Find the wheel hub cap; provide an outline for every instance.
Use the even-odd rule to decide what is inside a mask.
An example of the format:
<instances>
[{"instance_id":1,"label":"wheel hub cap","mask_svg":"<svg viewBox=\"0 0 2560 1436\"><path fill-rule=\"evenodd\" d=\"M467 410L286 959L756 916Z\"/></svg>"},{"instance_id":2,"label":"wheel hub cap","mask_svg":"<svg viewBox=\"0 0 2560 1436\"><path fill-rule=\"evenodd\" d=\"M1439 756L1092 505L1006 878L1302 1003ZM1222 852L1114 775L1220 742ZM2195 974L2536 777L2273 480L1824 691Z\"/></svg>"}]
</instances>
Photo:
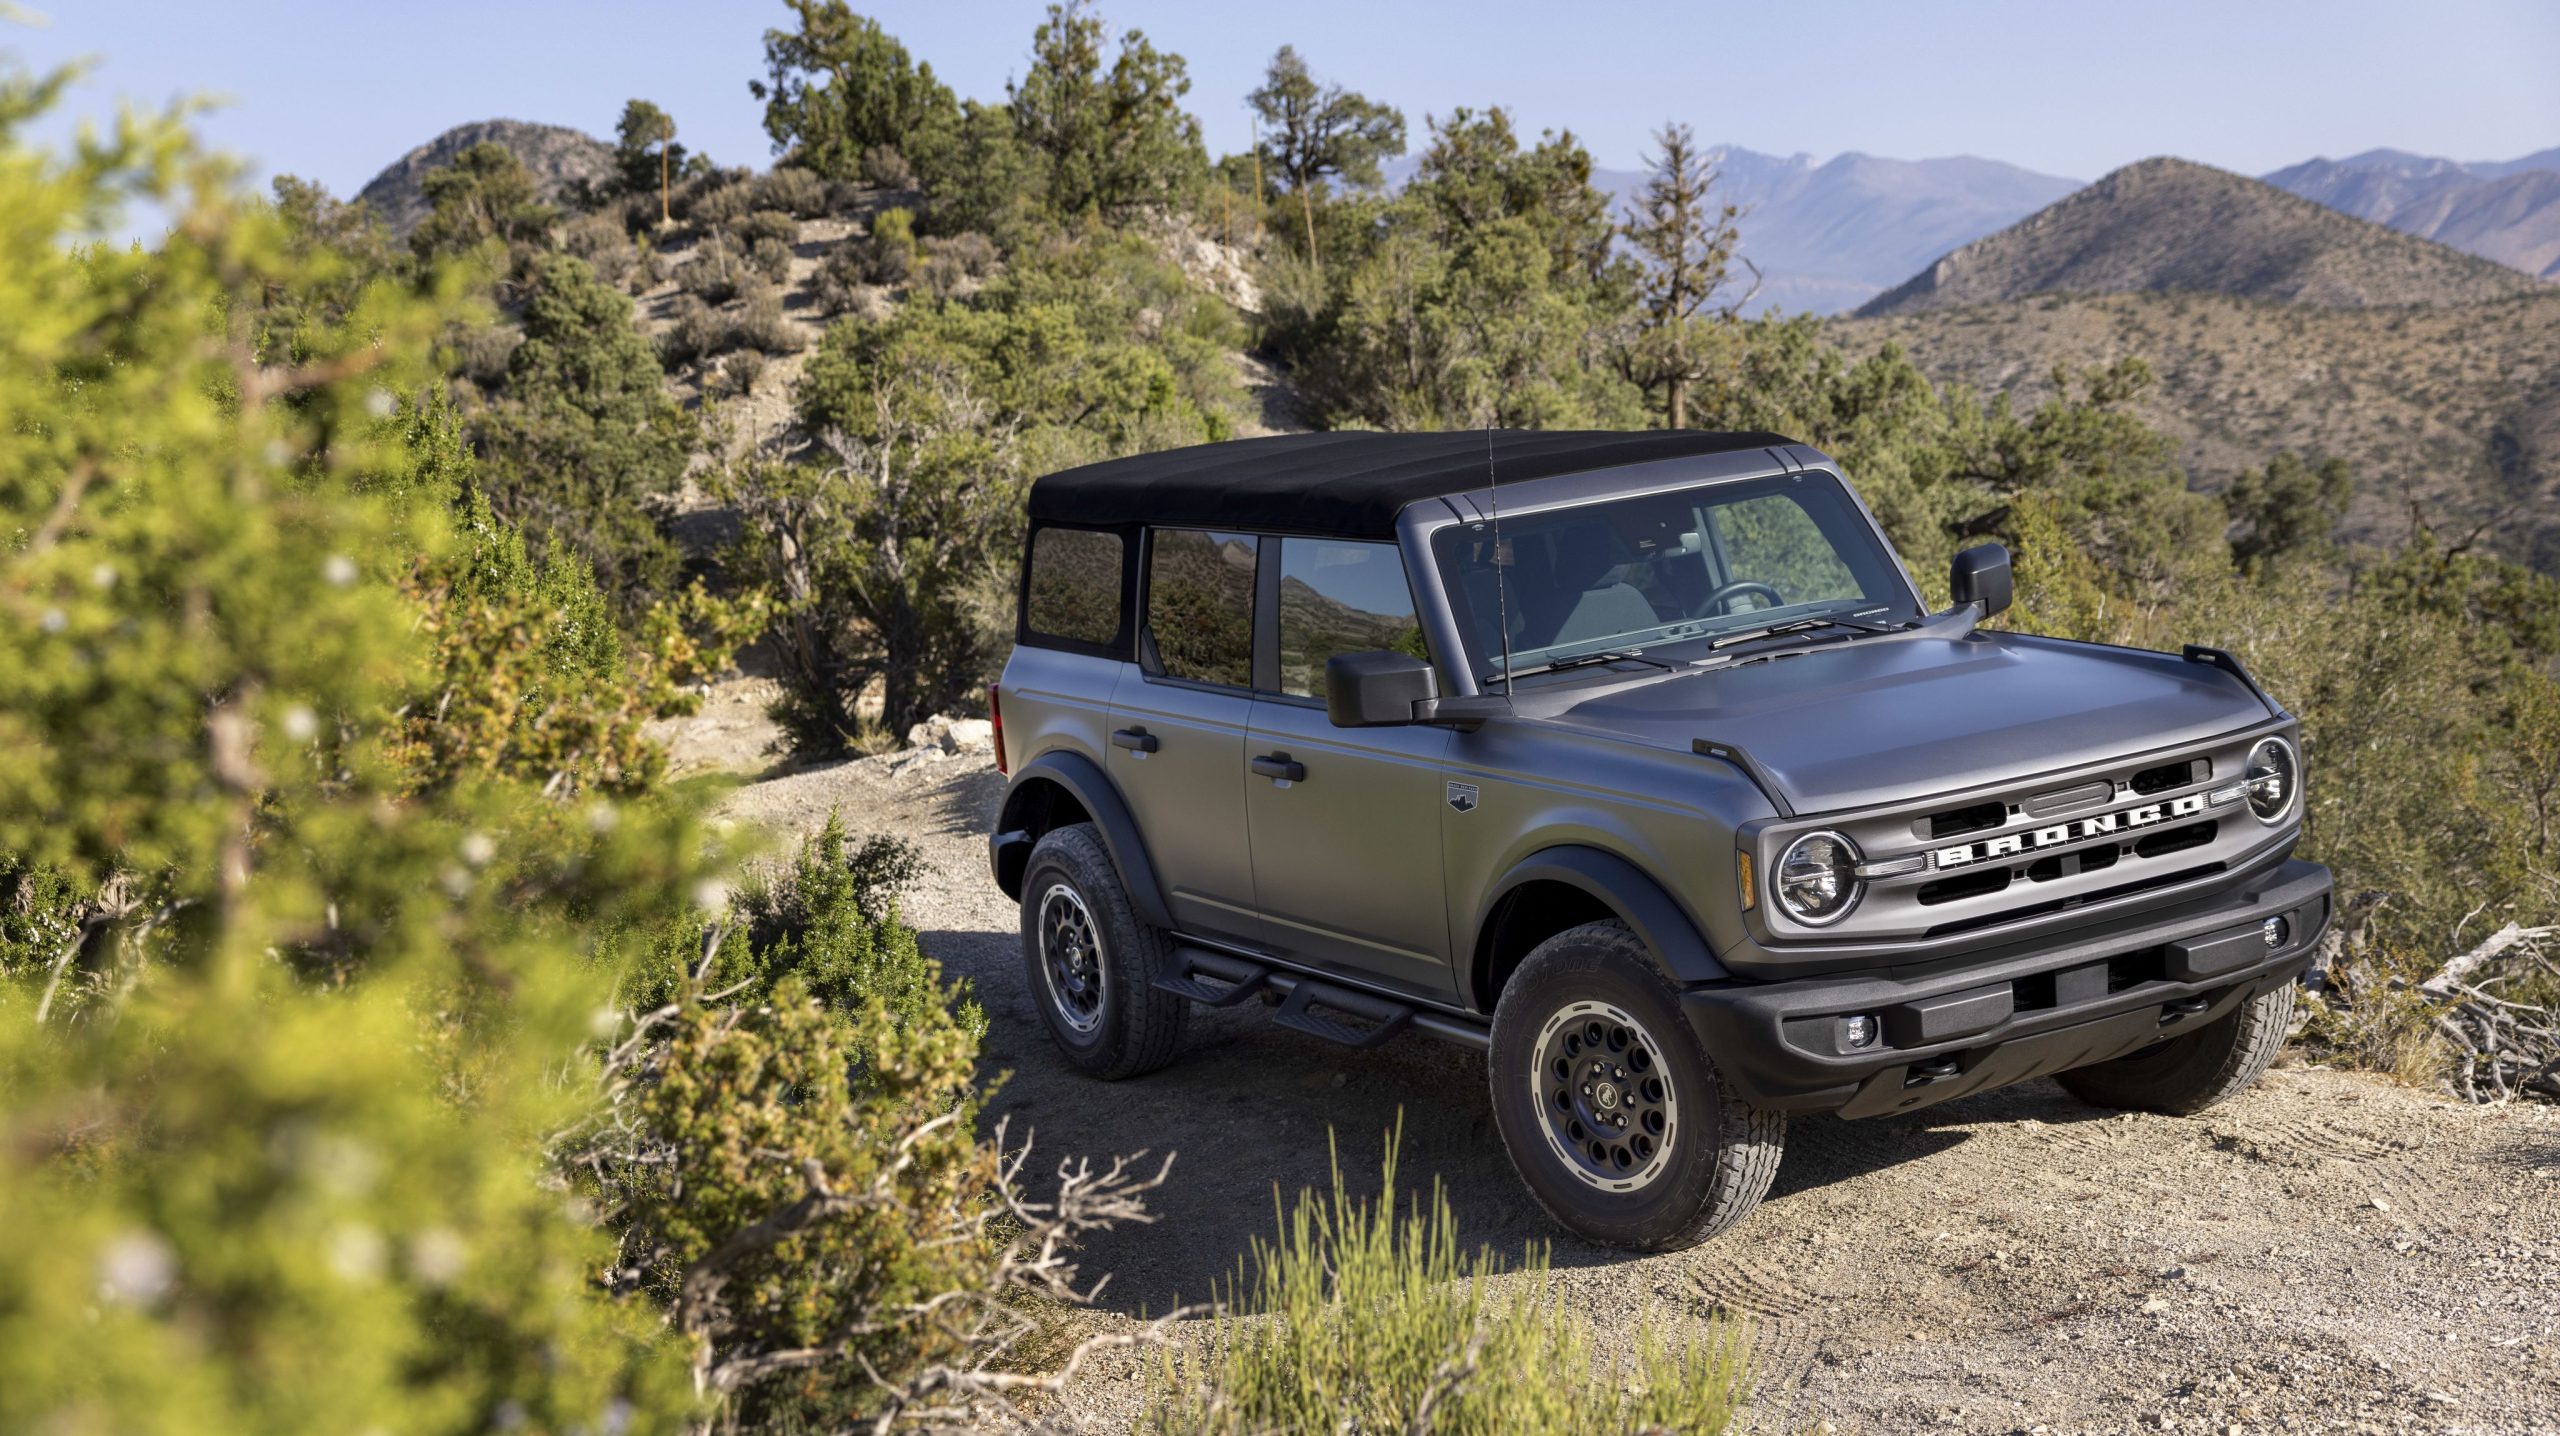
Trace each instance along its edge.
<instances>
[{"instance_id":1,"label":"wheel hub cap","mask_svg":"<svg viewBox=\"0 0 2560 1436\"><path fill-rule=\"evenodd\" d=\"M1044 891L1039 906L1038 927L1042 973L1053 1009L1074 1032L1090 1032L1099 1024L1103 997L1102 951L1097 926L1081 896L1070 886L1058 882Z\"/></svg>"},{"instance_id":2,"label":"wheel hub cap","mask_svg":"<svg viewBox=\"0 0 2560 1436\"><path fill-rule=\"evenodd\" d=\"M1628 1013L1604 1002L1583 1001L1564 1005L1544 1023L1536 1045L1537 1061L1529 1079L1546 1143L1568 1172L1593 1187L1612 1192L1636 1191L1657 1179L1666 1167L1677 1132L1678 1102L1656 1040Z\"/></svg>"}]
</instances>

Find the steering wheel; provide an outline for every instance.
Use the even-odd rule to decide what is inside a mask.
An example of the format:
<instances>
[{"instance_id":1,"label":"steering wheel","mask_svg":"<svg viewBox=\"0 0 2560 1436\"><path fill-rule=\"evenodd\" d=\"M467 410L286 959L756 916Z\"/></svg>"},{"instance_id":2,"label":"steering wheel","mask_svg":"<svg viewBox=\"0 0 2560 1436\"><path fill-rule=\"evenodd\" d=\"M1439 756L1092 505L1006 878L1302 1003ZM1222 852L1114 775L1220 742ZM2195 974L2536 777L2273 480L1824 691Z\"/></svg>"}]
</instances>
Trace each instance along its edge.
<instances>
[{"instance_id":1,"label":"steering wheel","mask_svg":"<svg viewBox=\"0 0 2560 1436\"><path fill-rule=\"evenodd\" d=\"M1750 580L1742 580L1723 585L1708 596L1705 606L1709 612L1722 613L1728 601L1747 592L1765 596L1767 602L1762 606L1772 608L1785 605L1784 597L1768 583Z\"/></svg>"}]
</instances>

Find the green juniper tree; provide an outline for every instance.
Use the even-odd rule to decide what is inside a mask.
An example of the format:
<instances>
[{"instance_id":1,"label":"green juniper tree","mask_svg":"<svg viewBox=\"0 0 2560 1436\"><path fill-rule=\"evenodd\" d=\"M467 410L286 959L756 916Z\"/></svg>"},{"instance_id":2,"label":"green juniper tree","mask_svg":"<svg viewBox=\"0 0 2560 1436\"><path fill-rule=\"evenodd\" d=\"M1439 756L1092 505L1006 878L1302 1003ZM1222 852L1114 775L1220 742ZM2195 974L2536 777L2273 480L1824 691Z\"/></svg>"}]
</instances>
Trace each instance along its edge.
<instances>
[{"instance_id":1,"label":"green juniper tree","mask_svg":"<svg viewBox=\"0 0 2560 1436\"><path fill-rule=\"evenodd\" d=\"M660 528L655 506L673 494L683 478L696 428L666 393L657 352L633 327L631 299L597 279L585 262L556 252L539 258L526 276L521 342L509 357L502 394L475 419L485 492L496 514L522 529L538 550L578 554L621 605L634 611L673 591L679 558Z\"/></svg>"},{"instance_id":2,"label":"green juniper tree","mask_svg":"<svg viewBox=\"0 0 2560 1436\"><path fill-rule=\"evenodd\" d=\"M629 194L642 194L655 187L661 196L661 224L669 222L672 176L683 168L685 149L674 142L678 130L674 119L656 104L642 98L627 101L616 128L616 162L622 191Z\"/></svg>"},{"instance_id":3,"label":"green juniper tree","mask_svg":"<svg viewBox=\"0 0 2560 1436\"><path fill-rule=\"evenodd\" d=\"M413 249L422 258L459 256L495 240L516 252L541 243L558 217L557 211L541 201L534 180L511 150L494 142L482 142L465 151L452 164L429 172L423 182L431 213L409 237Z\"/></svg>"},{"instance_id":4,"label":"green juniper tree","mask_svg":"<svg viewBox=\"0 0 2560 1436\"><path fill-rule=\"evenodd\" d=\"M785 0L797 22L796 28L767 30L764 37L767 77L749 84L752 95L765 103L764 126L778 156L831 180L860 179L865 153L885 145L915 152L943 144L961 116L952 92L873 19L854 13L843 0Z\"/></svg>"},{"instance_id":5,"label":"green juniper tree","mask_svg":"<svg viewBox=\"0 0 2560 1436\"><path fill-rule=\"evenodd\" d=\"M1380 162L1405 152L1405 123L1401 111L1335 85L1319 86L1293 47L1284 44L1269 64L1263 84L1247 97L1262 126L1261 153L1278 173L1287 177L1300 202L1310 263L1321 269L1314 213L1314 188L1327 179L1337 178L1372 186L1380 180Z\"/></svg>"},{"instance_id":6,"label":"green juniper tree","mask_svg":"<svg viewBox=\"0 0 2560 1436\"><path fill-rule=\"evenodd\" d=\"M1042 160L1048 202L1060 215L1122 218L1141 209L1168 207L1195 188L1207 171L1197 120L1181 107L1190 82L1181 56L1159 51L1136 28L1121 33L1117 53L1105 69L1105 24L1085 0L1053 5L1034 35L1032 65L1022 79L1009 86L1010 110L1022 142Z\"/></svg>"}]
</instances>

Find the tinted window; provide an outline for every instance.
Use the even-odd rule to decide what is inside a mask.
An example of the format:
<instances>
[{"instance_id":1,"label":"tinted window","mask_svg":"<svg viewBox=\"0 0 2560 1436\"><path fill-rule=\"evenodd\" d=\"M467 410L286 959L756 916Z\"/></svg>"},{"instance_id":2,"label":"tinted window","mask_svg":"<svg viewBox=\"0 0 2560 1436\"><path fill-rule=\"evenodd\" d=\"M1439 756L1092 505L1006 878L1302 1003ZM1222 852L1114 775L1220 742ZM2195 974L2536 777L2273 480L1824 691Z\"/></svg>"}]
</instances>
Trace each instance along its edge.
<instances>
[{"instance_id":1,"label":"tinted window","mask_svg":"<svg viewBox=\"0 0 2560 1436\"><path fill-rule=\"evenodd\" d=\"M1767 594L1755 590L1749 597L1762 607L1865 598L1859 583L1823 530L1795 495L1774 493L1706 509L1725 561L1728 581L1759 583L1777 590L1778 602L1772 605Z\"/></svg>"},{"instance_id":2,"label":"tinted window","mask_svg":"<svg viewBox=\"0 0 2560 1436\"><path fill-rule=\"evenodd\" d=\"M1279 540L1281 559L1279 598L1279 681L1282 692L1308 697L1323 693L1325 661L1339 653L1391 650L1427 658L1399 549L1390 544L1291 537Z\"/></svg>"},{"instance_id":3,"label":"tinted window","mask_svg":"<svg viewBox=\"0 0 2560 1436\"><path fill-rule=\"evenodd\" d=\"M1082 643L1110 644L1120 632L1124 541L1120 533L1043 527L1032 540L1025 624L1031 634Z\"/></svg>"},{"instance_id":4,"label":"tinted window","mask_svg":"<svg viewBox=\"0 0 2560 1436\"><path fill-rule=\"evenodd\" d=\"M1253 596L1257 548L1255 536L1194 530L1154 530L1151 540L1146 618L1164 674L1173 677L1246 688L1251 682Z\"/></svg>"}]
</instances>

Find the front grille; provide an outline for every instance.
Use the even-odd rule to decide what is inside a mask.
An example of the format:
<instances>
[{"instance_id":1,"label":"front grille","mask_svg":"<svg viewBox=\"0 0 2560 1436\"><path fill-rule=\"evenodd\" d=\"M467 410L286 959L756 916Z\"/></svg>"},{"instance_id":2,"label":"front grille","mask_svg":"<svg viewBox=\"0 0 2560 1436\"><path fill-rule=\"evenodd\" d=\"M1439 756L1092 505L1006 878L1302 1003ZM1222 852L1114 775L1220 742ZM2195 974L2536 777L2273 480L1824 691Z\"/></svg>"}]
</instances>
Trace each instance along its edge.
<instances>
[{"instance_id":1,"label":"front grille","mask_svg":"<svg viewBox=\"0 0 2560 1436\"><path fill-rule=\"evenodd\" d=\"M1825 929L1793 928L1780 910L1768 914L1773 937L1811 942L1912 939L1976 930L2177 885L2227 870L2281 834L2255 821L2233 797L2213 805L2213 774L2239 771L2261 729L2197 743L2184 752L2153 753L2040 774L2002 785L1854 813L1803 816L1766 825L1758 837L1762 873L1796 836L1823 828L1845 833L1868 865L1887 872L1869 878L1857 906Z\"/></svg>"}]
</instances>

